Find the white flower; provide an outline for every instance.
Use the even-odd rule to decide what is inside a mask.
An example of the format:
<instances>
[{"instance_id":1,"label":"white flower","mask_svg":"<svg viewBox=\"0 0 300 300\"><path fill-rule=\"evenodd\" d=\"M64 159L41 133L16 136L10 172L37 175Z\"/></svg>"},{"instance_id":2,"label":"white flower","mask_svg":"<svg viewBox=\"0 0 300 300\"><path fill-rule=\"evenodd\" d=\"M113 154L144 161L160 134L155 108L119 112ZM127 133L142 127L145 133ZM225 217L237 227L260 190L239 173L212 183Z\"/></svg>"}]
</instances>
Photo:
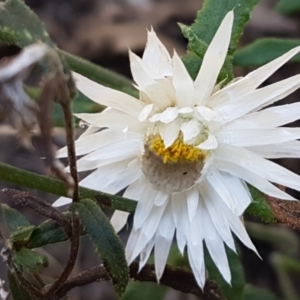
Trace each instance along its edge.
<instances>
[{"instance_id":1,"label":"white flower","mask_svg":"<svg viewBox=\"0 0 300 300\"><path fill-rule=\"evenodd\" d=\"M256 251L246 232L240 217L251 201L246 181L268 195L287 200L295 200L270 182L277 183L300 191L300 177L265 158L300 157L300 128L279 127L299 119L300 103L262 109L283 98L300 87L300 74L269 86L258 88L267 78L299 51L298 47L244 77L220 89L216 84L217 77L224 62L229 44L233 20L233 12L228 12L206 52L201 68L195 81L191 79L183 63L175 52L172 59L152 29L148 34L148 42L142 59L130 52L130 61L133 78L140 92L140 101L124 93L99 85L80 75L75 74L79 90L95 101L110 108L101 113L76 115L91 126L76 142L78 155L84 155L78 162L79 171L97 169L82 181L80 185L113 194L127 187L124 196L138 201L132 231L126 246L128 264L140 255L140 268L144 266L153 248L157 278L162 276L171 244L175 233L179 250L183 253L186 247L190 264L200 288L205 285L205 266L203 254L204 241L212 258L226 281L232 281L224 244L236 251L232 232L249 248ZM124 212L116 212L111 221L118 231L126 222L128 214ZM69 199L60 198L54 205L58 206L69 203ZM57 155L66 157L66 150L62 149ZM99 131L103 126L109 129Z\"/></svg>"}]
</instances>

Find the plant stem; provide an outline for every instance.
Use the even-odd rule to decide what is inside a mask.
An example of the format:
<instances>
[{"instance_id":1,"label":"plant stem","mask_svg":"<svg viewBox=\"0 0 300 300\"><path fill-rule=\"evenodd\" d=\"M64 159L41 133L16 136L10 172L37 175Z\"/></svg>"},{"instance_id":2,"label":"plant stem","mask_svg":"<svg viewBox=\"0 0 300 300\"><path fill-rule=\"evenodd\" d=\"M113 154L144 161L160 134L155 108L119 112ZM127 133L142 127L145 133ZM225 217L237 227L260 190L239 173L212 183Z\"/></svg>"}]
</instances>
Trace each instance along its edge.
<instances>
[{"instance_id":1,"label":"plant stem","mask_svg":"<svg viewBox=\"0 0 300 300\"><path fill-rule=\"evenodd\" d=\"M14 167L4 163L0 162L0 180L8 182L32 189L50 193L59 196L67 196L67 190L64 183L60 180L42 175L38 174ZM136 206L136 202L132 200L115 195L112 195L98 191L80 187L79 189L80 199L91 199L95 201L99 205L103 207L108 208L120 210L130 212L134 212Z\"/></svg>"}]
</instances>

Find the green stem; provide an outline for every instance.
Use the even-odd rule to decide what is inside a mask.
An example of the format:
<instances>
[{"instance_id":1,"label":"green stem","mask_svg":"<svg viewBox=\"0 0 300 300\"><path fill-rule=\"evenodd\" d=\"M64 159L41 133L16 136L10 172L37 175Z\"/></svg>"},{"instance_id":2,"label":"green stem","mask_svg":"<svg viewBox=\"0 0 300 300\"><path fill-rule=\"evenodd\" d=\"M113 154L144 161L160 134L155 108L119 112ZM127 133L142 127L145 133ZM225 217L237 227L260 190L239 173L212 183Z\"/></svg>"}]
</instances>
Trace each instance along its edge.
<instances>
[{"instance_id":1,"label":"green stem","mask_svg":"<svg viewBox=\"0 0 300 300\"><path fill-rule=\"evenodd\" d=\"M67 63L70 69L98 83L102 84L106 86L126 93L138 98L138 92L133 86L132 81L125 77L121 75L104 68L98 65L92 63L86 60L66 52L61 50L57 51L64 56Z\"/></svg>"},{"instance_id":2,"label":"green stem","mask_svg":"<svg viewBox=\"0 0 300 300\"><path fill-rule=\"evenodd\" d=\"M59 180L20 169L0 162L0 180L8 182L32 189L50 193L60 196L67 196L67 190L63 182ZM81 199L85 199L89 198L97 202L102 207L120 210L129 212L133 212L136 206L136 202L132 200L121 197L122 196L112 195L98 191L80 187L79 192Z\"/></svg>"}]
</instances>

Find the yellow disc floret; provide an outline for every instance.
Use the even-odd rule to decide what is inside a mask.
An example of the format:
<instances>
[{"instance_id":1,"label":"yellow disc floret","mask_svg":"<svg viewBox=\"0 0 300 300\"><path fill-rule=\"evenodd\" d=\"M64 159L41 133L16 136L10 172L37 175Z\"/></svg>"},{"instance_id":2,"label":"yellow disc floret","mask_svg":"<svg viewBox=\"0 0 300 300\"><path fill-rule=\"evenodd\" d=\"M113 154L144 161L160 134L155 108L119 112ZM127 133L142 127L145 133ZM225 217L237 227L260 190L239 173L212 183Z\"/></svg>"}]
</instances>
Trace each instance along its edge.
<instances>
[{"instance_id":1,"label":"yellow disc floret","mask_svg":"<svg viewBox=\"0 0 300 300\"><path fill-rule=\"evenodd\" d=\"M164 163L190 163L197 162L201 160L203 161L207 155L207 151L204 151L198 148L196 148L192 145L189 145L183 142L180 135L171 146L167 148L165 148L164 142L160 135L156 135L150 137L147 144L148 144L149 150L156 154L156 156L160 157Z\"/></svg>"}]
</instances>

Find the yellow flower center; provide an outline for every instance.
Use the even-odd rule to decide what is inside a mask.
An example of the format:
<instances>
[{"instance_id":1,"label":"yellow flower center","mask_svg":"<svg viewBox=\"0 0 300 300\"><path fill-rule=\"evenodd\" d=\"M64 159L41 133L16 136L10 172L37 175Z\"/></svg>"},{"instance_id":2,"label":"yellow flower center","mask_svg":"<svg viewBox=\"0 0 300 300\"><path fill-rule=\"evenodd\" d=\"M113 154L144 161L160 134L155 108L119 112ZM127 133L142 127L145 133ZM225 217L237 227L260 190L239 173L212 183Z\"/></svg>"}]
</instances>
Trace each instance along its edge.
<instances>
[{"instance_id":1,"label":"yellow flower center","mask_svg":"<svg viewBox=\"0 0 300 300\"><path fill-rule=\"evenodd\" d=\"M192 145L185 144L182 140L182 138L180 135L170 147L166 148L162 139L160 135L156 135L149 138L148 144L149 150L157 156L161 158L164 163L192 163L200 161L204 161L207 155L208 155L208 151L206 151L196 148Z\"/></svg>"}]
</instances>

